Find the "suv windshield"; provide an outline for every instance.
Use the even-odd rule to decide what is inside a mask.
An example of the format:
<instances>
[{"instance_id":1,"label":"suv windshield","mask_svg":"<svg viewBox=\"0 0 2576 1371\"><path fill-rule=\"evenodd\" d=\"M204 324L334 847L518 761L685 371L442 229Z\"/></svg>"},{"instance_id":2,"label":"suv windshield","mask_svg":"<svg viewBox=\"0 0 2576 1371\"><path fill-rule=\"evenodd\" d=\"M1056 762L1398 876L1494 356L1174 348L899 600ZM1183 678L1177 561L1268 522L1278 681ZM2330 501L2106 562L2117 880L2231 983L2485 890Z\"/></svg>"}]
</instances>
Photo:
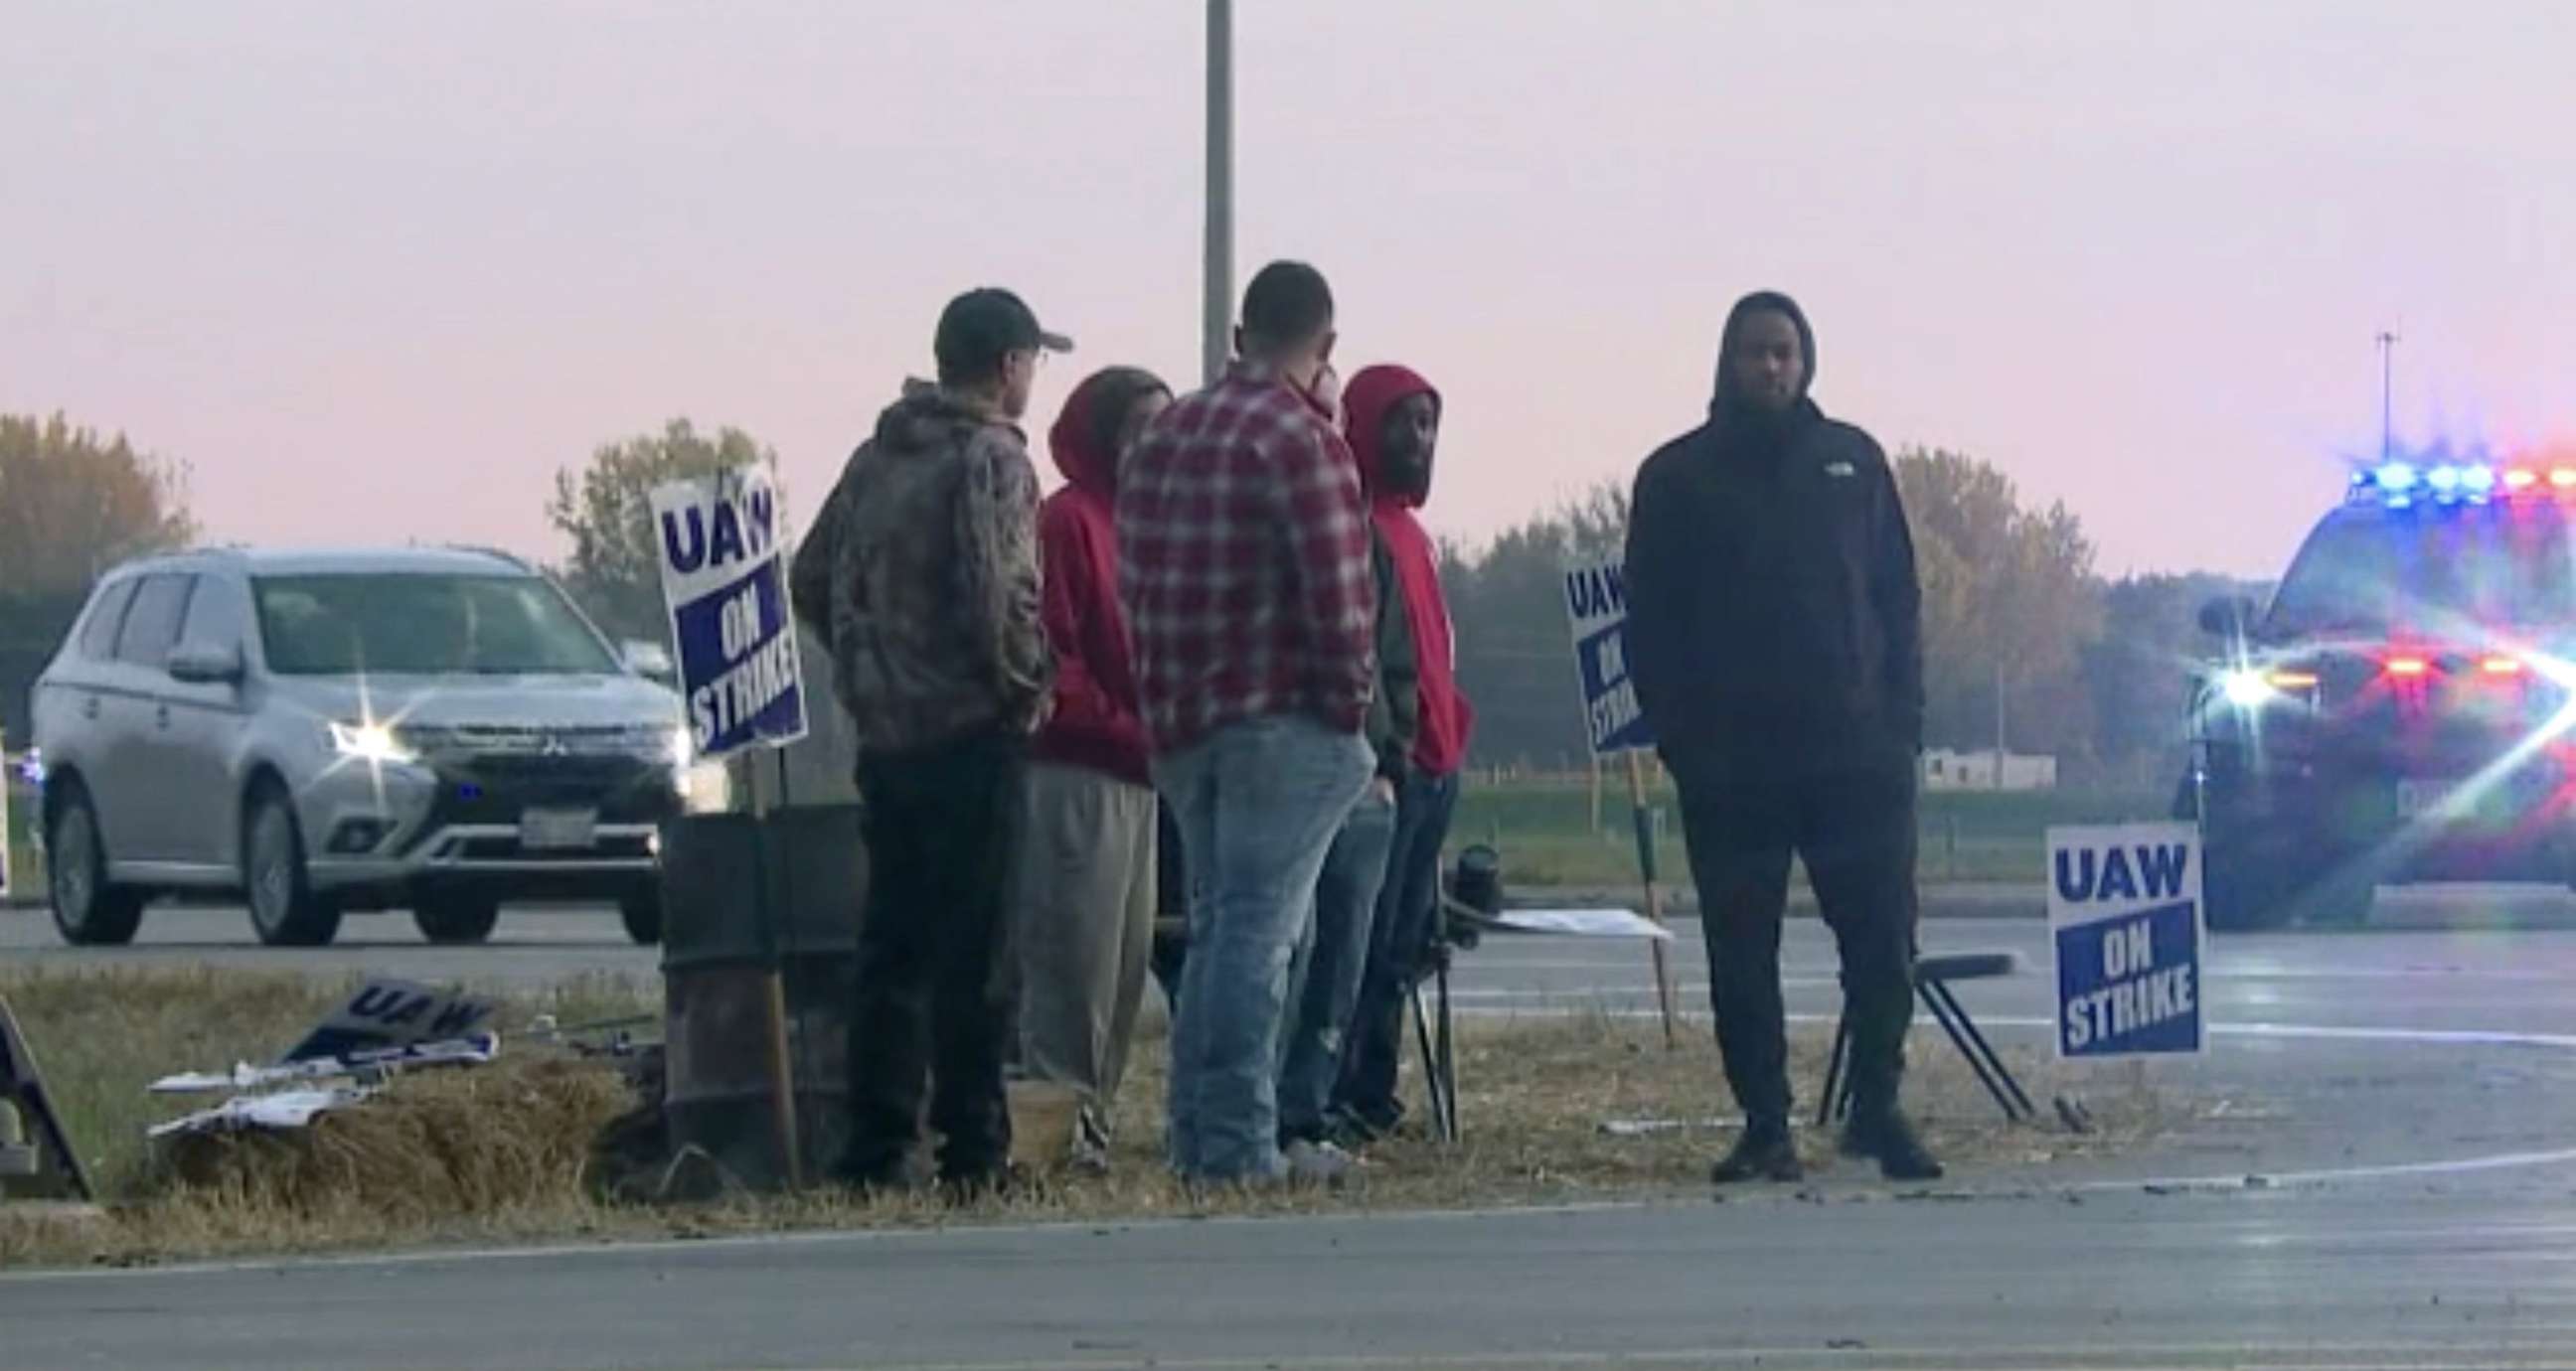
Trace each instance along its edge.
<instances>
[{"instance_id":1,"label":"suv windshield","mask_svg":"<svg viewBox=\"0 0 2576 1371\"><path fill-rule=\"evenodd\" d=\"M495 675L615 674L620 668L603 643L548 581L531 577L416 574L262 577L255 582L258 617L270 670L289 676L482 674Z\"/></svg>"},{"instance_id":2,"label":"suv windshield","mask_svg":"<svg viewBox=\"0 0 2576 1371\"><path fill-rule=\"evenodd\" d=\"M2267 626L2272 634L2285 637L2337 632L2376 634L2401 629L2440 634L2468 625L2536 625L2576 618L2576 565L2571 565L2566 523L2556 504L2338 513L2319 528L2293 565L2274 602Z\"/></svg>"}]
</instances>

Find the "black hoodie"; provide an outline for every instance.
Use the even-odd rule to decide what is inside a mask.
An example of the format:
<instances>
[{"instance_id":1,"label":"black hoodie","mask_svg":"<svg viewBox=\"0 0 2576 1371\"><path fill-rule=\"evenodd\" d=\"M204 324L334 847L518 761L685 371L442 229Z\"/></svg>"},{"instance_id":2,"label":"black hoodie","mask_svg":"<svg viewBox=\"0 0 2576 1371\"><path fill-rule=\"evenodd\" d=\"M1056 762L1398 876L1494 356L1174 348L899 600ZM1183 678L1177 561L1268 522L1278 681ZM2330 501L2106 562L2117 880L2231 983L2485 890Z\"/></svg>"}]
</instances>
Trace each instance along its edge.
<instances>
[{"instance_id":1,"label":"black hoodie","mask_svg":"<svg viewBox=\"0 0 2576 1371\"><path fill-rule=\"evenodd\" d=\"M1767 292L1741 300L1727 319L1728 339L1751 313L1778 311L1796 323L1808 366L1797 403L1785 414L1760 411L1734 395L1722 357L1709 423L1657 450L1642 466L1635 486L1626 556L1627 650L1637 694L1664 756L1678 768L1758 780L1785 774L1908 773L1922 740L1923 700L1919 589L1910 534L1888 461L1877 443L1858 428L1827 419L1804 393L1816 370L1812 330L1793 300Z\"/></svg>"}]
</instances>

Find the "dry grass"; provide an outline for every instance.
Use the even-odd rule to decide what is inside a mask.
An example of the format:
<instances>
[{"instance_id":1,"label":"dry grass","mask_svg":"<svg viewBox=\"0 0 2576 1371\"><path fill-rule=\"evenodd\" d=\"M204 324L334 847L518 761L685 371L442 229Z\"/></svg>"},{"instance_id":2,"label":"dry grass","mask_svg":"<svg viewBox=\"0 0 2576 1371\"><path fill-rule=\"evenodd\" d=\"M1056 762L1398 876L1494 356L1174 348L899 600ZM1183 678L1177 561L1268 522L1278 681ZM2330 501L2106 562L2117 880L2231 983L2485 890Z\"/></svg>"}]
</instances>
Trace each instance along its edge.
<instances>
[{"instance_id":1,"label":"dry grass","mask_svg":"<svg viewBox=\"0 0 2576 1371\"><path fill-rule=\"evenodd\" d=\"M0 987L22 1024L93 1180L113 1194L135 1194L153 1162L143 1136L146 1127L222 1097L152 1097L144 1088L162 1075L185 1070L222 1070L238 1061L271 1062L357 985L358 980L218 969L0 968ZM507 1006L498 1023L505 1038L543 1012L568 1024L659 1010L659 990L625 978L585 975L532 995L496 994Z\"/></svg>"},{"instance_id":2,"label":"dry grass","mask_svg":"<svg viewBox=\"0 0 2576 1371\"><path fill-rule=\"evenodd\" d=\"M1732 1104L1707 1027L1685 1023L1671 1048L1652 1020L1580 1014L1465 1024L1458 1049L1463 1140L1454 1148L1409 1135L1370 1150L1364 1195L1330 1202L1401 1206L1524 1204L1697 1191L1714 1157L1732 1142ZM2190 1112L2184 1102L2147 1090L2087 1098L2098 1128L2084 1137L2053 1127L2008 1127L1967 1068L1935 1032L1916 1035L1907 1095L1934 1147L1963 1167L2028 1166L2124 1151L2176 1124ZM1121 1103L1135 1125L1122 1128L1120 1173L1163 1183L1154 1163L1153 1131L1160 1123L1161 1058L1149 1053ZM1811 1092L1822 1079L1826 1041L1822 1031L1792 1033L1792 1077ZM2042 1106L2060 1083L2054 1063L2007 1048L2007 1059ZM1853 1163L1834 1164L1829 1134L1801 1135L1810 1162L1844 1181L1875 1177ZM1604 1131L1610 1121L1662 1121L1682 1124L1626 1137ZM1063 1198L1079 1212L1097 1183L1067 1182Z\"/></svg>"},{"instance_id":3,"label":"dry grass","mask_svg":"<svg viewBox=\"0 0 2576 1371\"><path fill-rule=\"evenodd\" d=\"M347 987L289 974L258 974L197 969L147 971L31 968L0 971L0 986L21 1024L93 1182L115 1193L131 1193L147 1163L144 1128L181 1111L171 1099L147 1096L148 1083L164 1074L193 1069L221 1070L238 1060L271 1061L340 998Z\"/></svg>"},{"instance_id":4,"label":"dry grass","mask_svg":"<svg viewBox=\"0 0 2576 1371\"><path fill-rule=\"evenodd\" d=\"M837 1192L683 1205L615 1203L600 1140L638 1100L616 1070L519 1042L495 1068L403 1078L381 1098L295 1134L192 1139L156 1154L142 1144L142 1128L189 1105L145 1096L141 1086L164 1071L270 1057L346 989L282 974L113 971L0 974L112 1202L105 1225L0 1224L0 1264L135 1263L208 1255L577 1237L637 1237L1006 1220L1093 1220L1438 1206L1494 1206L1697 1193L1729 1134L1705 1121L1728 1108L1714 1049L1701 1027L1667 1050L1654 1022L1591 1016L1468 1024L1460 1048L1465 1141L1454 1149L1407 1137L1372 1150L1361 1184L1335 1194L1203 1195L1178 1187L1158 1164L1162 1053L1149 1046L1122 1095L1118 1165L1108 1178L1053 1176L1033 1192L962 1215L922 1196L863 1203ZM1909 1095L1937 1148L1966 1169L2027 1168L2130 1148L2193 1113L2183 1102L2135 1090L2089 1100L2102 1129L2081 1139L2054 1128L2007 1127L1944 1042L1919 1038ZM631 1011L647 1002L642 986L594 979L511 1000L502 1031L542 1011L574 1020ZM1822 1041L1799 1035L1793 1067L1810 1089L1821 1074ZM1685 1120L1689 1126L1615 1137L1600 1126L1616 1119ZM2043 1103L2054 1085L2050 1063L2014 1059ZM1831 1174L1836 1185L1870 1182L1848 1162ZM1829 1139L1808 1138L1822 1164Z\"/></svg>"}]
</instances>

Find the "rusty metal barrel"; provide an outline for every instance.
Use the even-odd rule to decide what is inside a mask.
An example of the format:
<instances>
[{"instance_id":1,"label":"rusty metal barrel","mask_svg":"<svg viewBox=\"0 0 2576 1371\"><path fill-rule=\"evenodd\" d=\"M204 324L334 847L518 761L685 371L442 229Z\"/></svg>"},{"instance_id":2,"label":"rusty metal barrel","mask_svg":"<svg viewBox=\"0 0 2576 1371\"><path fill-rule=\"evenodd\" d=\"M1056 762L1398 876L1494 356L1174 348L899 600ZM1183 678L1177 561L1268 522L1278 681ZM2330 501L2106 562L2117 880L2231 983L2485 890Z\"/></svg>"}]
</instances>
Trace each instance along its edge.
<instances>
[{"instance_id":1,"label":"rusty metal barrel","mask_svg":"<svg viewBox=\"0 0 2576 1371\"><path fill-rule=\"evenodd\" d=\"M846 1137L848 1022L854 996L857 935L864 905L866 868L855 774L856 729L835 701L830 656L813 634L797 631L809 732L788 748L735 754L699 798L721 812L692 815L666 827L663 850L665 920L663 959L667 1023L665 1119L673 1146L700 1148L746 1184L769 1189L783 1180L771 1088L767 977L773 965L781 972L801 1171L809 1180L829 1174ZM768 871L765 905L753 874Z\"/></svg>"},{"instance_id":2,"label":"rusty metal barrel","mask_svg":"<svg viewBox=\"0 0 2576 1371\"><path fill-rule=\"evenodd\" d=\"M667 826L662 853L665 920L662 960L667 1020L665 1115L673 1148L696 1146L754 1189L784 1183L771 1088L767 977L775 965L783 980L789 1059L802 1170L809 1180L828 1175L847 1136L847 1052L866 864L857 804L836 803L779 810L761 818L741 812L689 816ZM765 910L757 873L767 874Z\"/></svg>"}]
</instances>

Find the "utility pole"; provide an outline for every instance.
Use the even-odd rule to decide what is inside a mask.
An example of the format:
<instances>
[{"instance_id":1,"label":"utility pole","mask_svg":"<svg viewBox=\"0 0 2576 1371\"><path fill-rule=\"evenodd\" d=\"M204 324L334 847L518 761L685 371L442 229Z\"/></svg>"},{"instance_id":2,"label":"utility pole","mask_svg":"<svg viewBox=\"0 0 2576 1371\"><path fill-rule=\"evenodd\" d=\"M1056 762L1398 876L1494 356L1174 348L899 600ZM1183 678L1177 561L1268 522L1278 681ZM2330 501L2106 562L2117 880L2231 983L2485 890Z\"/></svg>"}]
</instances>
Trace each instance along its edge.
<instances>
[{"instance_id":1,"label":"utility pole","mask_svg":"<svg viewBox=\"0 0 2576 1371\"><path fill-rule=\"evenodd\" d=\"M1999 655L1995 664L1995 738L1994 789L1999 791L2005 788L2006 730L2006 701L2005 664Z\"/></svg>"},{"instance_id":2,"label":"utility pole","mask_svg":"<svg viewBox=\"0 0 2576 1371\"><path fill-rule=\"evenodd\" d=\"M2394 457L2393 436L2393 354L2395 346L2402 340L2394 330L2383 330L2376 337L2382 360L2382 462L2387 462Z\"/></svg>"},{"instance_id":3,"label":"utility pole","mask_svg":"<svg viewBox=\"0 0 2576 1371\"><path fill-rule=\"evenodd\" d=\"M1206 39L1206 164L1202 344L1203 384L1213 385L1222 375L1229 359L1233 288L1233 249L1232 0L1208 0Z\"/></svg>"}]
</instances>

